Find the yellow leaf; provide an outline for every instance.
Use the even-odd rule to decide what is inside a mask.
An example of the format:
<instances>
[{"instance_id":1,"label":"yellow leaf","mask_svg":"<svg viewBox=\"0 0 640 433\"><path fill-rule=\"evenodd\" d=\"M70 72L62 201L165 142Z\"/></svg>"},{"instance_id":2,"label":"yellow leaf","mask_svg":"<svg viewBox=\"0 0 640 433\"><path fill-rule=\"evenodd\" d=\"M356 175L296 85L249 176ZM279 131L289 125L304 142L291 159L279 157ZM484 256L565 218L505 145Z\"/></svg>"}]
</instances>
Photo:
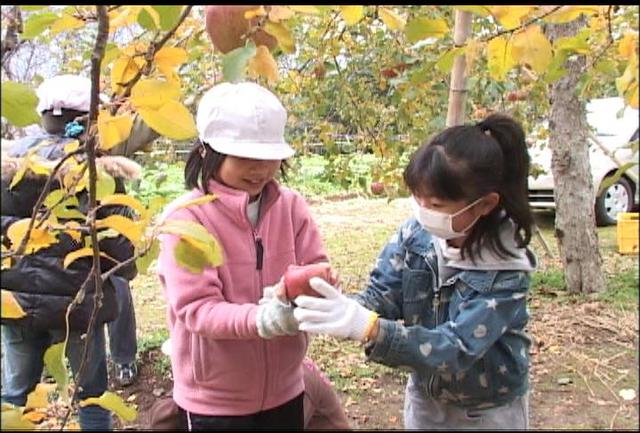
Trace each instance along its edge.
<instances>
[{"instance_id":1,"label":"yellow leaf","mask_svg":"<svg viewBox=\"0 0 640 433\"><path fill-rule=\"evenodd\" d=\"M132 196L125 194L113 194L102 198L100 201L100 206L107 205L122 205L127 206L131 208L137 212L140 216L144 218L146 216L147 210L141 202Z\"/></svg>"},{"instance_id":2,"label":"yellow leaf","mask_svg":"<svg viewBox=\"0 0 640 433\"><path fill-rule=\"evenodd\" d=\"M157 110L164 106L168 101L177 101L180 97L180 87L174 83L170 82L151 79L144 79L136 83L132 90L130 101L133 106L138 109L144 108L146 109Z\"/></svg>"},{"instance_id":3,"label":"yellow leaf","mask_svg":"<svg viewBox=\"0 0 640 433\"><path fill-rule=\"evenodd\" d=\"M308 14L319 14L320 12L318 8L314 6L302 6L290 5L289 8L294 11L297 12Z\"/></svg>"},{"instance_id":4,"label":"yellow leaf","mask_svg":"<svg viewBox=\"0 0 640 433\"><path fill-rule=\"evenodd\" d=\"M408 41L412 44L427 38L441 38L449 32L448 26L445 20L441 19L430 19L419 17L411 19L405 27L405 33Z\"/></svg>"},{"instance_id":5,"label":"yellow leaf","mask_svg":"<svg viewBox=\"0 0 640 433\"><path fill-rule=\"evenodd\" d=\"M343 18L346 24L351 25L355 24L363 17L364 11L364 6L340 6L340 10Z\"/></svg>"},{"instance_id":6,"label":"yellow leaf","mask_svg":"<svg viewBox=\"0 0 640 433\"><path fill-rule=\"evenodd\" d=\"M582 14L589 16L593 15L599 12L601 6L562 6L560 9L550 14L544 18L544 21L557 24L566 23L572 21L576 19Z\"/></svg>"},{"instance_id":7,"label":"yellow leaf","mask_svg":"<svg viewBox=\"0 0 640 433\"><path fill-rule=\"evenodd\" d=\"M129 137L133 124L133 120L130 114L125 114L117 116L112 116L107 110L100 110L97 121L99 137L99 148L103 150L108 150L120 143L124 141Z\"/></svg>"},{"instance_id":8,"label":"yellow leaf","mask_svg":"<svg viewBox=\"0 0 640 433\"><path fill-rule=\"evenodd\" d=\"M123 93L126 85L129 82L136 76L144 64L144 59L141 57L133 57L126 55L122 55L113 64L111 72L111 84L113 92L119 95Z\"/></svg>"},{"instance_id":9,"label":"yellow leaf","mask_svg":"<svg viewBox=\"0 0 640 433\"><path fill-rule=\"evenodd\" d=\"M11 267L11 258L9 257L7 257L2 259L1 266L2 269L7 269ZM4 253L8 251L8 249L2 244L1 246L0 244L2 253Z\"/></svg>"},{"instance_id":10,"label":"yellow leaf","mask_svg":"<svg viewBox=\"0 0 640 433\"><path fill-rule=\"evenodd\" d=\"M506 74L516 63L513 57L512 50L512 45L510 41L503 36L499 36L489 41L487 48L488 68L492 78L498 81L504 81Z\"/></svg>"},{"instance_id":11,"label":"yellow leaf","mask_svg":"<svg viewBox=\"0 0 640 433\"><path fill-rule=\"evenodd\" d=\"M490 8L491 13L503 27L510 30L520 26L522 18L527 16L536 7L528 6L494 6Z\"/></svg>"},{"instance_id":12,"label":"yellow leaf","mask_svg":"<svg viewBox=\"0 0 640 433\"><path fill-rule=\"evenodd\" d=\"M93 248L81 248L70 253L66 255L63 262L63 266L65 269L74 261L82 257L91 256L93 255Z\"/></svg>"},{"instance_id":13,"label":"yellow leaf","mask_svg":"<svg viewBox=\"0 0 640 433\"><path fill-rule=\"evenodd\" d=\"M275 37L278 42L279 46L283 49L284 52L291 53L295 52L295 43L292 36L290 31L284 24L280 23L276 23L269 21L264 24L263 30Z\"/></svg>"},{"instance_id":14,"label":"yellow leaf","mask_svg":"<svg viewBox=\"0 0 640 433\"><path fill-rule=\"evenodd\" d=\"M143 229L141 225L126 217L119 215L111 215L103 219L95 221L98 228L110 228L128 238L134 245L138 243L143 233Z\"/></svg>"},{"instance_id":15,"label":"yellow leaf","mask_svg":"<svg viewBox=\"0 0 640 433\"><path fill-rule=\"evenodd\" d=\"M47 419L47 414L45 413L40 412L36 411L31 411L25 414L24 414L22 418L31 422L38 424L42 422L46 417Z\"/></svg>"},{"instance_id":16,"label":"yellow leaf","mask_svg":"<svg viewBox=\"0 0 640 433\"><path fill-rule=\"evenodd\" d=\"M29 409L44 408L48 407L48 395L55 390L56 386L55 384L38 383L33 391L27 395L27 401L25 405L25 409ZM33 419L29 418L30 420L36 422L40 422Z\"/></svg>"},{"instance_id":17,"label":"yellow leaf","mask_svg":"<svg viewBox=\"0 0 640 433\"><path fill-rule=\"evenodd\" d=\"M65 225L69 228L63 232L67 234L75 241L78 242L82 241L81 240L81 233L79 229L80 225L77 221L68 221Z\"/></svg>"},{"instance_id":18,"label":"yellow leaf","mask_svg":"<svg viewBox=\"0 0 640 433\"><path fill-rule=\"evenodd\" d=\"M279 22L283 20L286 20L290 18L295 14L293 10L286 6L272 6L268 16L270 21L275 22Z\"/></svg>"},{"instance_id":19,"label":"yellow leaf","mask_svg":"<svg viewBox=\"0 0 640 433\"><path fill-rule=\"evenodd\" d=\"M105 409L112 411L122 419L129 422L134 421L137 417L137 411L132 406L127 406L121 397L111 392L105 391L99 398L93 397L82 400L79 403L80 407L85 407L89 405L98 405Z\"/></svg>"},{"instance_id":20,"label":"yellow leaf","mask_svg":"<svg viewBox=\"0 0 640 433\"><path fill-rule=\"evenodd\" d=\"M25 253L27 254L31 254L56 242L56 237L45 228L33 228L31 231L30 237L27 243ZM26 236L31 218L24 218L10 225L7 232L7 236L11 241L13 249L17 249L21 243L23 238Z\"/></svg>"},{"instance_id":21,"label":"yellow leaf","mask_svg":"<svg viewBox=\"0 0 640 433\"><path fill-rule=\"evenodd\" d=\"M84 26L84 21L80 19L74 17L70 15L63 15L63 17L55 21L52 25L50 31L52 35L54 35L60 32L65 31L72 30Z\"/></svg>"},{"instance_id":22,"label":"yellow leaf","mask_svg":"<svg viewBox=\"0 0 640 433\"><path fill-rule=\"evenodd\" d=\"M265 16L267 13L264 7L265 6L261 6L248 10L244 13L244 18L248 20L258 16Z\"/></svg>"},{"instance_id":23,"label":"yellow leaf","mask_svg":"<svg viewBox=\"0 0 640 433\"><path fill-rule=\"evenodd\" d=\"M185 49L177 47L164 47L155 54L154 59L157 66L165 77L170 81L179 82L178 77L174 70L179 65L180 65L186 61L188 56Z\"/></svg>"},{"instance_id":24,"label":"yellow leaf","mask_svg":"<svg viewBox=\"0 0 640 433\"><path fill-rule=\"evenodd\" d=\"M217 199L217 196L212 194L208 194L201 197L191 200L185 202L180 204L176 207L176 209L181 208L200 205L214 200Z\"/></svg>"},{"instance_id":25,"label":"yellow leaf","mask_svg":"<svg viewBox=\"0 0 640 433\"><path fill-rule=\"evenodd\" d=\"M1 292L1 317L8 319L18 319L26 316L26 314L20 305L16 300L12 292L2 289Z\"/></svg>"},{"instance_id":26,"label":"yellow leaf","mask_svg":"<svg viewBox=\"0 0 640 433\"><path fill-rule=\"evenodd\" d=\"M160 134L172 139L181 140L185 140L194 137L197 133L195 123L192 115L184 105L177 101L169 101L157 110L141 107L137 110L147 125Z\"/></svg>"},{"instance_id":27,"label":"yellow leaf","mask_svg":"<svg viewBox=\"0 0 640 433\"><path fill-rule=\"evenodd\" d=\"M79 142L78 140L74 140L64 145L64 151L65 153L69 153L73 152L79 148Z\"/></svg>"},{"instance_id":28,"label":"yellow leaf","mask_svg":"<svg viewBox=\"0 0 640 433\"><path fill-rule=\"evenodd\" d=\"M618 48L618 52L622 58L629 60L634 56L638 56L638 32L627 31L624 36L619 42Z\"/></svg>"},{"instance_id":29,"label":"yellow leaf","mask_svg":"<svg viewBox=\"0 0 640 433\"><path fill-rule=\"evenodd\" d=\"M638 108L639 101L638 86L639 77L638 64L638 57L632 57L622 76L616 79L616 86L619 93L624 99L627 104L634 108Z\"/></svg>"},{"instance_id":30,"label":"yellow leaf","mask_svg":"<svg viewBox=\"0 0 640 433\"><path fill-rule=\"evenodd\" d=\"M35 430L37 426L28 420L23 418L23 408L18 408L7 410L3 410L0 418L1 422L1 430Z\"/></svg>"},{"instance_id":31,"label":"yellow leaf","mask_svg":"<svg viewBox=\"0 0 640 433\"><path fill-rule=\"evenodd\" d=\"M257 47L255 56L249 60L248 67L248 71L251 77L264 76L270 85L274 83L278 80L278 67L268 48L264 44Z\"/></svg>"},{"instance_id":32,"label":"yellow leaf","mask_svg":"<svg viewBox=\"0 0 640 433\"><path fill-rule=\"evenodd\" d=\"M119 27L132 25L136 23L137 16L141 9L141 6L124 6L109 12L109 31L110 33Z\"/></svg>"},{"instance_id":33,"label":"yellow leaf","mask_svg":"<svg viewBox=\"0 0 640 433\"><path fill-rule=\"evenodd\" d=\"M380 17L384 23L389 29L394 30L403 30L406 23L406 21L399 15L387 8L381 7L379 10Z\"/></svg>"},{"instance_id":34,"label":"yellow leaf","mask_svg":"<svg viewBox=\"0 0 640 433\"><path fill-rule=\"evenodd\" d=\"M540 75L546 71L552 60L552 47L549 41L542 32L539 26L535 25L530 25L523 31L519 32L514 36L512 44L512 53L514 58L521 64L527 64Z\"/></svg>"}]
</instances>

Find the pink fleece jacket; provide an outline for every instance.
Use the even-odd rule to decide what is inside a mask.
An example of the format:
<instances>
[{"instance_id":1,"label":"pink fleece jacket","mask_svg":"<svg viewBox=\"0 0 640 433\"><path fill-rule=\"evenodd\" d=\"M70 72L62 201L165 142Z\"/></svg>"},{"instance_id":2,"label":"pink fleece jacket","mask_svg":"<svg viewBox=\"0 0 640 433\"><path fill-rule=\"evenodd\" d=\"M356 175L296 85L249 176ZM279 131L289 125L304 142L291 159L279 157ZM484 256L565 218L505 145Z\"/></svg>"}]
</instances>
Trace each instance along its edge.
<instances>
[{"instance_id":1,"label":"pink fleece jacket","mask_svg":"<svg viewBox=\"0 0 640 433\"><path fill-rule=\"evenodd\" d=\"M302 362L308 345L306 333L263 340L258 334L255 321L258 304L265 286L276 284L290 264L298 265L328 261L319 233L304 199L297 193L279 185L274 181L267 184L263 191L259 221L254 229L246 215L249 194L210 180L209 190L218 197L212 202L180 208L179 204L204 195L200 190L193 190L169 204L162 217L168 220L188 220L200 223L219 241L223 251L224 263L218 267L205 267L203 274L195 274L177 264L173 252L179 238L175 235L164 234L160 236L161 251L158 261L158 271L167 303L167 315L173 347L171 358L174 380L173 397L177 404L188 411L204 415L246 415L280 406L304 391Z\"/></svg>"}]
</instances>

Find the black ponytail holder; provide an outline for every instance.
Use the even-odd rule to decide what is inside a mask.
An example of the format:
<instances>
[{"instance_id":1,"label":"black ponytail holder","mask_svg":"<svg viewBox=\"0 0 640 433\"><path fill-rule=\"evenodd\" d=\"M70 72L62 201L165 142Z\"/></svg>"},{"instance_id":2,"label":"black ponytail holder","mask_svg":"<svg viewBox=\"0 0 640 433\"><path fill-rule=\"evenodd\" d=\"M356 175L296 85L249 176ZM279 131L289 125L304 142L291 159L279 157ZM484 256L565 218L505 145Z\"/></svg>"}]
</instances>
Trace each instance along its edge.
<instances>
[{"instance_id":1,"label":"black ponytail holder","mask_svg":"<svg viewBox=\"0 0 640 433\"><path fill-rule=\"evenodd\" d=\"M490 128L483 124L483 122L479 122L474 126L477 126L484 134L488 136L493 137L491 132Z\"/></svg>"}]
</instances>

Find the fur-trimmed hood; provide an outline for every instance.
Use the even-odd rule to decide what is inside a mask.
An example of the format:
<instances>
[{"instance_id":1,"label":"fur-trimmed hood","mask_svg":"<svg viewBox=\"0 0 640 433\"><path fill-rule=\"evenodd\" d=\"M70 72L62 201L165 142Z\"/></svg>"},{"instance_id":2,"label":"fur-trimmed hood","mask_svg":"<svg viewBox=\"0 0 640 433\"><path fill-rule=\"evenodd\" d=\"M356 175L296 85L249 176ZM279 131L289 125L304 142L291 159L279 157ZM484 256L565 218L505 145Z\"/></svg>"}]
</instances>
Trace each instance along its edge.
<instances>
[{"instance_id":1,"label":"fur-trimmed hood","mask_svg":"<svg viewBox=\"0 0 640 433\"><path fill-rule=\"evenodd\" d=\"M113 177L125 180L135 180L141 178L142 167L134 161L124 156L114 156L109 155L96 158L96 164L98 168L104 170ZM1 159L2 181L6 182L10 182L13 177L19 170L25 157L12 157L2 151ZM24 178L31 178L46 177L47 175L36 173L29 169L25 172ZM53 161L47 161L47 165L54 167L58 160ZM64 170L58 173L63 174Z\"/></svg>"}]
</instances>

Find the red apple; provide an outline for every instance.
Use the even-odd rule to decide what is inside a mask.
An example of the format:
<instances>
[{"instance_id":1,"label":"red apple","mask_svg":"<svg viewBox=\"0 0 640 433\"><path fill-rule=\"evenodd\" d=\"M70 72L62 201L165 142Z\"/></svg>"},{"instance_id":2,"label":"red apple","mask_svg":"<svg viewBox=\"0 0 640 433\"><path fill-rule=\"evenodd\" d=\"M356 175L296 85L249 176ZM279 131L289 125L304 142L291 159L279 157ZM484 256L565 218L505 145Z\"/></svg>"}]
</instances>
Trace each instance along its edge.
<instances>
[{"instance_id":1,"label":"red apple","mask_svg":"<svg viewBox=\"0 0 640 433\"><path fill-rule=\"evenodd\" d=\"M372 194L377 195L379 195L383 194L385 188L383 183L378 181L376 181L371 183L371 190Z\"/></svg>"},{"instance_id":2,"label":"red apple","mask_svg":"<svg viewBox=\"0 0 640 433\"><path fill-rule=\"evenodd\" d=\"M253 25L256 25L258 18L254 18L250 20L245 19L244 12L260 7L257 5L250 6L214 5L205 7L205 18L206 30L215 48L224 53L231 51L236 48L244 46L245 40L242 36L246 34ZM277 40L272 36L259 28L250 38L255 42L256 46L265 45L271 50L276 46Z\"/></svg>"},{"instance_id":3,"label":"red apple","mask_svg":"<svg viewBox=\"0 0 640 433\"><path fill-rule=\"evenodd\" d=\"M321 295L316 292L309 284L309 279L313 277L319 277L332 284L336 284L331 274L331 268L329 263L318 263L301 266L293 265L289 265L284 275L285 297L291 301L300 295L306 295L320 297Z\"/></svg>"}]
</instances>

